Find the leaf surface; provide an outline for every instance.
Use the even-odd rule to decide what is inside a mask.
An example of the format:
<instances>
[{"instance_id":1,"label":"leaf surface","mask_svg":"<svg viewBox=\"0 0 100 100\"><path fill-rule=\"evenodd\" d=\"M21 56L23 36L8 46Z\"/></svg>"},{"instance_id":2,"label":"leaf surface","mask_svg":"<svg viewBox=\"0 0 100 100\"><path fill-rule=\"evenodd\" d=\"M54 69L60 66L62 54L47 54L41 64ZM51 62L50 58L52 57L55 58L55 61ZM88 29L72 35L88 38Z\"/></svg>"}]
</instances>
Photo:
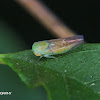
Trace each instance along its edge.
<instances>
[{"instance_id":1,"label":"leaf surface","mask_svg":"<svg viewBox=\"0 0 100 100\"><path fill-rule=\"evenodd\" d=\"M100 55L100 44L84 44L79 47L73 50L63 54L59 55L56 56L58 60L54 59L42 58L40 61L36 62L39 57L36 57L32 51L33 50L28 50L20 52L8 54L1 54L0 57L0 62L8 65L16 72L17 72L20 77L25 84L30 87L36 87L42 85L43 85L47 92L47 93L49 100L95 100L99 100L100 98L97 94L99 94L100 92Z\"/></svg>"}]
</instances>

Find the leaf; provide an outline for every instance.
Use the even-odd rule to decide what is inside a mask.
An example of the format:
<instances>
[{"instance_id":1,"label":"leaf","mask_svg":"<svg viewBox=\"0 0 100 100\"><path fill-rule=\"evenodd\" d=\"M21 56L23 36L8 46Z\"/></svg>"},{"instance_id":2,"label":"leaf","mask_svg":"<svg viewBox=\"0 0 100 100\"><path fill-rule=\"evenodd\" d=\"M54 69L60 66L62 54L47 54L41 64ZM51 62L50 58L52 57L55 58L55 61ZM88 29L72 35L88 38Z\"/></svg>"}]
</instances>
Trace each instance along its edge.
<instances>
[{"instance_id":1,"label":"leaf","mask_svg":"<svg viewBox=\"0 0 100 100\"><path fill-rule=\"evenodd\" d=\"M40 61L36 62L38 58L33 54L32 50L28 50L20 52L8 54L1 54L0 57L0 62L8 65L16 72L17 72L20 77L24 83L28 85L30 87L36 87L42 85L43 85L47 92L49 100L95 100L93 99L98 100L100 99L96 93L100 94L100 63L99 65L100 57L99 58L100 50L100 44L84 44L79 47L73 50L61 55L57 55L58 60L54 59L42 58Z\"/></svg>"}]
</instances>

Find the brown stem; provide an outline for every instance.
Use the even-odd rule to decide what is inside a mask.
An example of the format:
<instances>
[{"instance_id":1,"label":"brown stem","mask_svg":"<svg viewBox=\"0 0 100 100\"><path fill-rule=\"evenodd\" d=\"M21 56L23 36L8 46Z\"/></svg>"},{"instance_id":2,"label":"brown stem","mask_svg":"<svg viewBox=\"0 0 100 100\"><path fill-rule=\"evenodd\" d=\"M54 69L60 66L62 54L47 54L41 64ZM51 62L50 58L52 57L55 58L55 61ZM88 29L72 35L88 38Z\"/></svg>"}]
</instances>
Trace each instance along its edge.
<instances>
[{"instance_id":1,"label":"brown stem","mask_svg":"<svg viewBox=\"0 0 100 100\"><path fill-rule=\"evenodd\" d=\"M16 2L17 2L24 6L24 8L25 8L30 12L33 17L34 15L36 19L37 18L47 29L50 29L48 30L52 32L51 33L55 35L57 37L63 38L73 36L74 34L74 32L73 32L62 23L49 9L42 3L38 0L16 0Z\"/></svg>"}]
</instances>

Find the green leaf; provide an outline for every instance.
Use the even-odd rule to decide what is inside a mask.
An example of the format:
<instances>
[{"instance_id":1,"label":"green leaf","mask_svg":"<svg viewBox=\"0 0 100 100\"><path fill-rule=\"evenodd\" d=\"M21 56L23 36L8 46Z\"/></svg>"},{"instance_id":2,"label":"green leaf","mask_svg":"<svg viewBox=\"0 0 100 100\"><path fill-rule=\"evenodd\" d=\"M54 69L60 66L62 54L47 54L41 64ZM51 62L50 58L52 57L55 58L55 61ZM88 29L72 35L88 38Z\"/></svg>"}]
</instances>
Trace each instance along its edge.
<instances>
[{"instance_id":1,"label":"green leaf","mask_svg":"<svg viewBox=\"0 0 100 100\"><path fill-rule=\"evenodd\" d=\"M30 87L36 87L42 85L43 85L47 92L47 93L49 100L95 100L100 100L100 97L96 94L98 93L99 95L100 91L100 63L99 65L100 57L99 58L100 50L100 44L84 44L79 47L73 50L66 53L67 54L58 55L56 56L58 60L54 59L42 58L40 61L36 62L39 57L37 57L33 54L32 50L28 50L16 53L6 54L1 54L0 57L0 62L8 65L16 72L17 72L20 77L25 84Z\"/></svg>"}]
</instances>

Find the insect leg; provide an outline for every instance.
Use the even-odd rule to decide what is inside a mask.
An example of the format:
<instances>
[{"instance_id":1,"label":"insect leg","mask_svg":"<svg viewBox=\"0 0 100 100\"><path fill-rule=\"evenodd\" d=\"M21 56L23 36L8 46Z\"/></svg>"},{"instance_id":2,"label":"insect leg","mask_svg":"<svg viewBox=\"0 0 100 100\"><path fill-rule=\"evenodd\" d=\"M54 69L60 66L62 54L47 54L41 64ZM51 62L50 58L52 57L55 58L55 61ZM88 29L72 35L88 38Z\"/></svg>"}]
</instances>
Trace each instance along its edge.
<instances>
[{"instance_id":1,"label":"insect leg","mask_svg":"<svg viewBox=\"0 0 100 100\"><path fill-rule=\"evenodd\" d=\"M35 62L37 63L43 56L39 56L41 57Z\"/></svg>"},{"instance_id":2,"label":"insect leg","mask_svg":"<svg viewBox=\"0 0 100 100\"><path fill-rule=\"evenodd\" d=\"M49 58L53 58L59 60L54 56L48 55L44 55L44 57Z\"/></svg>"}]
</instances>

